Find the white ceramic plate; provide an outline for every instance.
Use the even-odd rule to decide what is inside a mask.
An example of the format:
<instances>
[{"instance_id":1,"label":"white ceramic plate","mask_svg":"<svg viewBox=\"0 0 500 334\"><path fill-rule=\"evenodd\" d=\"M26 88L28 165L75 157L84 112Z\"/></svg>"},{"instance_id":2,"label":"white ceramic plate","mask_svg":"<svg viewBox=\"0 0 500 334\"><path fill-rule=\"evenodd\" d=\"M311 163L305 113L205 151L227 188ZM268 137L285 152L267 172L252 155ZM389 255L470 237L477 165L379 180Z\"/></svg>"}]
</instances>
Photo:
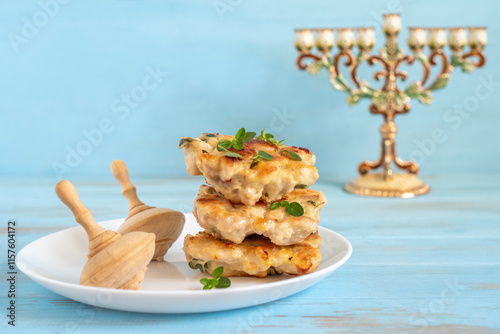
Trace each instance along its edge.
<instances>
[{"instance_id":1,"label":"white ceramic plate","mask_svg":"<svg viewBox=\"0 0 500 334\"><path fill-rule=\"evenodd\" d=\"M201 229L197 224L192 214L187 214L185 227L181 236L171 248L165 258L166 262L153 262L149 265L140 291L98 288L78 285L80 273L86 261L88 242L85 232L80 226L64 230L39 239L24 247L18 254L16 262L19 269L32 279L49 290L68 298L95 306L124 311L155 313L192 313L228 310L256 305L280 299L306 289L329 275L347 261L352 252L351 244L339 234L325 228L320 227L322 261L318 269L312 274L296 277L287 275L269 276L265 279L240 277L231 278L232 283L231 287L224 289L203 290L199 280L208 276L190 268L186 262L182 247L184 236L189 233L194 235ZM120 219L98 223L105 228L116 230L124 219Z\"/></svg>"}]
</instances>

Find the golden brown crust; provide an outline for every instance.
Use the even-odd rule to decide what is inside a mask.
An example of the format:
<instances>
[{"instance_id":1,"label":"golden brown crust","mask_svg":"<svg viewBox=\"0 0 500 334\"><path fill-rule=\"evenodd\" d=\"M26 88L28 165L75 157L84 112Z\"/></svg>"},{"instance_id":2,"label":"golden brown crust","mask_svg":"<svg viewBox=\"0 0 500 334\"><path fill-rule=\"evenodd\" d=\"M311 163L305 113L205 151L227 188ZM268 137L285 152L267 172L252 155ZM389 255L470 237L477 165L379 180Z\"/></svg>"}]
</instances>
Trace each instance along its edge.
<instances>
[{"instance_id":1,"label":"golden brown crust","mask_svg":"<svg viewBox=\"0 0 500 334\"><path fill-rule=\"evenodd\" d=\"M319 250L321 239L317 233L313 234L300 243L290 246L277 246L264 237L256 235L246 238L240 245L218 239L207 233L201 232L194 236L188 234L185 238L183 248L187 260L192 268L198 267L204 272L212 273L214 269L220 266L224 267L223 276L229 277L234 276L247 276L264 277L270 274L280 274L303 275L316 271L322 257Z\"/></svg>"},{"instance_id":2,"label":"golden brown crust","mask_svg":"<svg viewBox=\"0 0 500 334\"><path fill-rule=\"evenodd\" d=\"M185 160L188 172L193 175L204 175L208 183L232 202L253 205L260 200L267 202L279 200L284 195L292 191L297 185L306 186L312 185L318 179L318 172L314 166L315 156L307 149L291 146L281 146L279 150L289 150L299 155L303 161L292 159L285 153L280 153L275 146L261 140L253 139L245 144L243 149L238 151L232 148L229 150L241 154L242 158L227 157L224 152L217 151L217 143L222 139L231 140L235 137L217 134L203 134L198 138L192 138L186 137L182 138L179 147L185 149ZM257 155L260 149L273 156L273 160L263 160L256 164L253 158Z\"/></svg>"},{"instance_id":3,"label":"golden brown crust","mask_svg":"<svg viewBox=\"0 0 500 334\"><path fill-rule=\"evenodd\" d=\"M210 186L202 185L194 204L193 213L201 227L205 229L216 237L228 240L237 244L242 242L245 237L254 234L264 235L277 245L292 245L302 241L311 234L316 232L320 220L319 213L325 204L326 199L322 192L309 189L296 189L281 199L291 202L298 202L304 209L304 214L298 217L292 216L286 213L284 208L270 210L271 203L258 202L254 205L250 206L232 203Z\"/></svg>"}]
</instances>

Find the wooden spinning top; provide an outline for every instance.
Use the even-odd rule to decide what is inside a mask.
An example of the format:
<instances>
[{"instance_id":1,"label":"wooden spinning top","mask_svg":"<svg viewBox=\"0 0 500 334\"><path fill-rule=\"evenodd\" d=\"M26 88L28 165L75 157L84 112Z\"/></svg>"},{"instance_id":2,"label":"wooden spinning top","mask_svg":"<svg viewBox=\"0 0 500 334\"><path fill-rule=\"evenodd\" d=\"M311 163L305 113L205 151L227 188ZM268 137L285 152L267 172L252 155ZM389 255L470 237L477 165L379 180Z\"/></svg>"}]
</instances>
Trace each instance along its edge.
<instances>
[{"instance_id":1,"label":"wooden spinning top","mask_svg":"<svg viewBox=\"0 0 500 334\"><path fill-rule=\"evenodd\" d=\"M129 205L129 213L124 223L117 231L123 234L136 231L150 232L156 234L155 251L153 259L158 261L162 261L167 251L179 237L183 229L185 221L185 217L183 213L171 209L150 207L139 200L136 192L136 188L130 181L127 168L124 162L120 160L114 160L111 165L111 171L116 180L121 184L122 194L127 200Z\"/></svg>"},{"instance_id":2,"label":"wooden spinning top","mask_svg":"<svg viewBox=\"0 0 500 334\"><path fill-rule=\"evenodd\" d=\"M61 201L71 209L77 222L85 229L89 240L89 259L82 270L80 280L81 285L110 288L140 290L147 266L154 253L154 247L155 235L151 233L135 232L124 235L109 230L105 230L94 221L90 211L81 202L74 186L68 180L62 180L56 185L55 190Z\"/></svg>"}]
</instances>

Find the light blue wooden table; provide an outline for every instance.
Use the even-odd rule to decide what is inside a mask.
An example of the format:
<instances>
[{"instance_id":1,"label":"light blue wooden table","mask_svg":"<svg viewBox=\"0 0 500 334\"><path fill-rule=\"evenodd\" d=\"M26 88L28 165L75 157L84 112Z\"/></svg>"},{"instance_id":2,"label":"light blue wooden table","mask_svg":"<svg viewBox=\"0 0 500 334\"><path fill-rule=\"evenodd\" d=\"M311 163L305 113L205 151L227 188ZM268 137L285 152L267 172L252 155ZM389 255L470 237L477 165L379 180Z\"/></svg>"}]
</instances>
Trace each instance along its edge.
<instances>
[{"instance_id":1,"label":"light blue wooden table","mask_svg":"<svg viewBox=\"0 0 500 334\"><path fill-rule=\"evenodd\" d=\"M430 194L412 200L364 198L344 193L340 185L348 179L322 180L314 188L324 191L329 201L322 213L321 225L339 232L350 240L354 250L351 259L331 276L305 291L278 301L254 307L217 313L172 315L126 313L91 307L59 296L36 284L22 274L18 275L16 328L7 326L6 312L8 284L3 278L0 285L2 317L1 332L18 333L99 333L186 333L193 332L216 333L255 332L273 333L314 332L366 333L500 333L500 175L422 176L433 186ZM1 266L2 276L6 273L6 226L8 218L18 220L17 237L18 249L32 241L59 230L75 226L68 209L59 202L53 190L55 179L0 179L0 216L3 223L1 241L2 257ZM189 211L202 179L190 177L181 179L162 179L134 180L142 200L148 204ZM111 177L103 181L72 180L85 204L92 210L97 221L125 217L126 206L117 184Z\"/></svg>"}]
</instances>

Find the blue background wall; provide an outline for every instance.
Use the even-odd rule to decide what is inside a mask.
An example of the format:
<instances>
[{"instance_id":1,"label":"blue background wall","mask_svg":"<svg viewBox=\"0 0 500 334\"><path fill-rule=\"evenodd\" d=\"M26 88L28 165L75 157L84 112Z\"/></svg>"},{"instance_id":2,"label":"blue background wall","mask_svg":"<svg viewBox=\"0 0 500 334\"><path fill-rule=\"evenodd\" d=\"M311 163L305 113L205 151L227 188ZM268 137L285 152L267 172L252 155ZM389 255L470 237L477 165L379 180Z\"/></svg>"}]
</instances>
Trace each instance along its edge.
<instances>
[{"instance_id":1,"label":"blue background wall","mask_svg":"<svg viewBox=\"0 0 500 334\"><path fill-rule=\"evenodd\" d=\"M345 102L345 95L330 88L325 72L315 78L295 68L296 52L293 47L293 29L299 27L376 26L378 39L377 48L382 44L380 25L382 12L401 12L403 24L400 42L406 48L407 26L435 26L488 25L487 66L471 74L454 73L447 89L435 93L435 103L428 107L413 102L411 114L397 118L399 154L404 158L412 157L420 160L422 174L500 172L499 85L489 87L494 91L486 98L474 98L477 88L486 93L481 80L500 82L499 15L500 1L362 1L358 0L344 1L133 1L69 1L52 10L54 15L45 22L38 1L9 1L0 3L0 70L1 76L0 175L9 177L22 176L46 176L56 178L53 168L54 163L66 164L68 150L76 150L86 138L83 132L98 128L101 122L108 123L108 132L91 147L79 147L89 153L79 161L73 159L71 171L62 174L63 178L110 177L109 163L116 158L124 159L136 176L186 175L182 152L176 148L181 136L195 136L208 131L234 134L240 126L256 131L274 126L277 137L286 139L287 143L308 147L316 154L321 175L332 177L354 175L358 163L365 159L375 159L379 151L379 127L382 118L368 114L368 100L350 109ZM141 85L149 69L157 68L169 74L132 109L119 100ZM431 133L440 127L445 134L445 142L430 144ZM471 111L467 117L452 113L453 106L467 104ZM276 114L285 112L292 115L287 124L276 123ZM40 29L29 31L26 21L39 23ZM371 72L366 67L359 72L361 77L371 77ZM412 68L410 74L420 78L421 70ZM427 143L427 152L419 148L418 141ZM218 13L214 5L222 5L226 11ZM12 41L15 36L24 36L25 40Z\"/></svg>"}]
</instances>

